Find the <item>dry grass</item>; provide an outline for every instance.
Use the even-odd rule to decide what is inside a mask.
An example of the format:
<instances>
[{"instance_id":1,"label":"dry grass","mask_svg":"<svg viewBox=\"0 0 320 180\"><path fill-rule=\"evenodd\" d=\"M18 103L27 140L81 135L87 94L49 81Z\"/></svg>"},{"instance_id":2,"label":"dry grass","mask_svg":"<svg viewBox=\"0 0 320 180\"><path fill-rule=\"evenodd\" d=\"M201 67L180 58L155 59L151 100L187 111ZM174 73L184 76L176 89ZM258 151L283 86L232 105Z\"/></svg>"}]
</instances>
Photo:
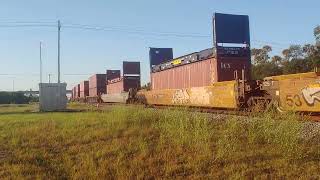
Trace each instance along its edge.
<instances>
[{"instance_id":1,"label":"dry grass","mask_svg":"<svg viewBox=\"0 0 320 180\"><path fill-rule=\"evenodd\" d=\"M305 131L309 131L304 122L298 121L294 114L276 115L272 112L247 118L232 117L188 112L182 109L169 109L165 110L147 109L139 107L128 107L116 106L103 108L99 111L94 107L72 104L72 108L85 109L85 112L63 113L33 113L34 106L11 107L0 106L0 179L34 178L47 179L99 179L186 178L222 178L239 179L256 178L260 179L279 178L300 178L304 179L319 178L320 166L320 128L316 129L311 128L313 133L305 136Z\"/></svg>"}]
</instances>

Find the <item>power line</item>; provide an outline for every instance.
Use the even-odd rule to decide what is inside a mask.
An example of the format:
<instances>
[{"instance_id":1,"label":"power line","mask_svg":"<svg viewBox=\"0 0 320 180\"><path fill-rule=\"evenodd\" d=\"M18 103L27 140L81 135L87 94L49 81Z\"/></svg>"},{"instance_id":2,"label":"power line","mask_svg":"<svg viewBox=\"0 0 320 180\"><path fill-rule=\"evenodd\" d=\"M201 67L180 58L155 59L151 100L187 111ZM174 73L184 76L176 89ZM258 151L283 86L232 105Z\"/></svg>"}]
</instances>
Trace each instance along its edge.
<instances>
[{"instance_id":1,"label":"power line","mask_svg":"<svg viewBox=\"0 0 320 180\"><path fill-rule=\"evenodd\" d=\"M159 32L146 32L140 31L126 30L114 29L110 28L94 27L88 27L74 26L66 25L62 27L67 28L77 29L88 30L101 31L116 32L121 32L131 34L147 35L158 36L162 36L171 37L169 36L175 37L198 38L207 38L211 36L206 35L200 35L184 34L180 33L182 34L165 33Z\"/></svg>"},{"instance_id":2,"label":"power line","mask_svg":"<svg viewBox=\"0 0 320 180\"><path fill-rule=\"evenodd\" d=\"M84 24L68 23L63 23L66 24L68 26L83 28L96 29L100 30L101 29L115 30L122 31L140 32L143 33L151 33L142 29L133 28L129 27L119 27L114 26L110 27L111 26L89 25ZM179 32L156 32L154 33L161 34L181 34L193 36L210 36L212 35L207 35L196 33L189 33L187 34Z\"/></svg>"},{"instance_id":3,"label":"power line","mask_svg":"<svg viewBox=\"0 0 320 180\"><path fill-rule=\"evenodd\" d=\"M73 23L66 23L61 25L62 28L70 29L89 30L95 31L118 32L123 33L134 34L150 36L174 37L185 38L209 38L212 36L208 34L191 33L173 32L160 32L154 31L152 32L134 28L129 28L110 26L109 27L105 26L96 26L83 24ZM56 27L56 26L55 22L43 21L12 21L10 22L0 22L0 27L4 28L27 27ZM253 42L265 45L271 45L274 47L285 48L289 47L292 43L286 43L270 41L264 41L255 39L251 41ZM2 24L5 23L7 24Z\"/></svg>"},{"instance_id":4,"label":"power line","mask_svg":"<svg viewBox=\"0 0 320 180\"><path fill-rule=\"evenodd\" d=\"M2 23L17 24L47 24L52 23L50 24L55 24L55 22L53 21L0 21L0 25Z\"/></svg>"},{"instance_id":5,"label":"power line","mask_svg":"<svg viewBox=\"0 0 320 180\"><path fill-rule=\"evenodd\" d=\"M43 24L17 24L1 25L0 23L0 27L3 28L8 28L23 27L56 27L55 25Z\"/></svg>"},{"instance_id":6,"label":"power line","mask_svg":"<svg viewBox=\"0 0 320 180\"><path fill-rule=\"evenodd\" d=\"M10 73L5 74L7 73L3 73L1 74L0 75L1 76L38 76L41 74L37 73L12 73L8 74ZM63 74L61 75L68 76L85 76L93 74L91 73L77 73L73 74L67 73L69 74ZM49 73L52 75L55 75L51 73Z\"/></svg>"}]
</instances>

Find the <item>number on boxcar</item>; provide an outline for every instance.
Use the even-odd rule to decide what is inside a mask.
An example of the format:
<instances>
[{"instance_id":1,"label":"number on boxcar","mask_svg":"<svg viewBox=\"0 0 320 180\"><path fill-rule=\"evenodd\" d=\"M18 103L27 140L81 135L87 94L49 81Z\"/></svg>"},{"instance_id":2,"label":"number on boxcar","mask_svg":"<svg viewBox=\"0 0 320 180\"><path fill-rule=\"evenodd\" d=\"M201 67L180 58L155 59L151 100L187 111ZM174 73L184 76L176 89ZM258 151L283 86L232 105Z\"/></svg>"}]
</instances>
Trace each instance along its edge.
<instances>
[{"instance_id":1,"label":"number on boxcar","mask_svg":"<svg viewBox=\"0 0 320 180\"><path fill-rule=\"evenodd\" d=\"M287 95L286 98L286 104L291 107L296 106L298 107L302 106L302 102L300 96L296 94L294 95Z\"/></svg>"}]
</instances>

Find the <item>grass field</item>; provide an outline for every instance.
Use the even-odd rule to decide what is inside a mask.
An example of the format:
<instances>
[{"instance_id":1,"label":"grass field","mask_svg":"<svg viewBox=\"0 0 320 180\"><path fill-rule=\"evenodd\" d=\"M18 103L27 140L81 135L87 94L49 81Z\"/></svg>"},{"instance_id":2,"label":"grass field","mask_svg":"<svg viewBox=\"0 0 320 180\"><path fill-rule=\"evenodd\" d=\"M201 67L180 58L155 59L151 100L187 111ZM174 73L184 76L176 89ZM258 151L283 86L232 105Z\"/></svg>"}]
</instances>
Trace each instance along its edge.
<instances>
[{"instance_id":1,"label":"grass field","mask_svg":"<svg viewBox=\"0 0 320 180\"><path fill-rule=\"evenodd\" d=\"M98 179L187 178L260 179L283 178L320 179L320 129L319 124L299 121L297 116L293 114L278 115L271 112L257 115L248 118L190 112L182 109L148 109L137 107L111 106L98 108L73 103L69 108L80 110L79 112L37 113L35 105L9 106L0 106L0 179L38 178L43 179Z\"/></svg>"}]
</instances>

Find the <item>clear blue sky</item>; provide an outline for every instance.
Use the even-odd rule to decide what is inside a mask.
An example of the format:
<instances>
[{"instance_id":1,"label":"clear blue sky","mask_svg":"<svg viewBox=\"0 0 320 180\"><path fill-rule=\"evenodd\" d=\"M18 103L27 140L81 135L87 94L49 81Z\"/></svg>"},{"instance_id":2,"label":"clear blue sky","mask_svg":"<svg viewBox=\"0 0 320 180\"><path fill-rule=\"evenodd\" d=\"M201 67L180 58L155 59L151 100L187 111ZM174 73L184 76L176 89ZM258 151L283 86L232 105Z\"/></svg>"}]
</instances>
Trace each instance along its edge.
<instances>
[{"instance_id":1,"label":"clear blue sky","mask_svg":"<svg viewBox=\"0 0 320 180\"><path fill-rule=\"evenodd\" d=\"M96 31L66 28L62 27L61 40L62 81L67 82L69 88L81 81L87 79L90 75L74 76L66 74L85 74L104 73L107 68L120 69L123 60L142 61L142 75L144 84L149 80L148 57L148 47L173 47L175 56L211 47L212 41L212 34L211 17L214 12L242 14L250 15L251 38L253 47L258 47L264 44L269 44L274 47L274 53L280 53L282 49L292 44L314 43L313 28L320 23L319 9L320 5L320 0L261 0L257 1L249 0L163 0L159 1L147 0L51 0L3 0L0 5L0 75L0 90L12 90L14 80L15 90L38 89L39 75L39 41L43 41L44 81L49 73L54 74L52 81L56 81L57 30L53 27L18 27L10 28L1 26L6 25L10 22L25 21L56 22L59 18L64 26L72 23L117 28L122 31ZM194 34L207 35L210 37L180 37L149 35L154 32L174 32L180 34ZM146 32L141 34L128 33L137 29Z\"/></svg>"}]
</instances>

